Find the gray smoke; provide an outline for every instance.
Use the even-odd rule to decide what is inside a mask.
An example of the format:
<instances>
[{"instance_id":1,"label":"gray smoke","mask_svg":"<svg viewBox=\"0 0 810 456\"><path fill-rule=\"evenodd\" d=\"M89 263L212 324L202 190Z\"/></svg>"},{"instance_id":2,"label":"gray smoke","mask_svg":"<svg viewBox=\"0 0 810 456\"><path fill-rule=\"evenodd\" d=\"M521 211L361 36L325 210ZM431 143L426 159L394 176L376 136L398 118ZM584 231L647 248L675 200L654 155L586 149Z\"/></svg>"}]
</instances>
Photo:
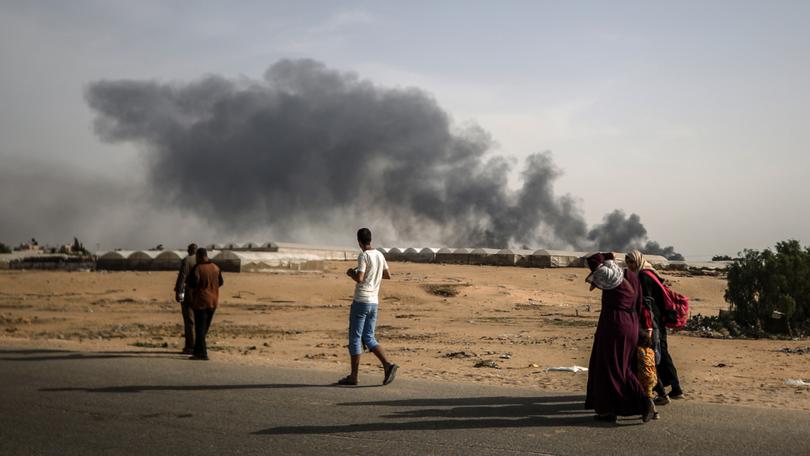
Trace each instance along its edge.
<instances>
[{"instance_id":1,"label":"gray smoke","mask_svg":"<svg viewBox=\"0 0 810 456\"><path fill-rule=\"evenodd\" d=\"M616 210L604 217L603 223L594 227L588 234L588 238L602 249L623 252L631 250L638 250L645 254L660 255L672 260L684 260L683 256L675 251L673 246L661 247L659 243L654 241L643 242L647 239L647 231L637 214L632 214L628 217L622 210Z\"/></svg>"},{"instance_id":2,"label":"gray smoke","mask_svg":"<svg viewBox=\"0 0 810 456\"><path fill-rule=\"evenodd\" d=\"M614 220L590 231L572 196L556 196L552 186L560 173L547 152L529 156L522 174L522 186L515 191L506 186L510 168L506 159L488 154L494 144L488 134L478 127L458 128L430 95L417 88L382 88L353 74L338 72L312 60L282 60L272 65L261 80L231 80L213 75L187 84L168 84L146 81L102 81L90 84L85 97L97 114L94 130L106 142L132 141L147 150L150 181L155 195L163 204L190 212L223 230L238 233L266 228L276 239L300 240L303 232L353 231L358 225L370 225L383 242L411 241L461 246L504 247L523 244L584 249L611 245L628 236L635 243L647 235L635 213L627 220Z\"/></svg>"},{"instance_id":3,"label":"gray smoke","mask_svg":"<svg viewBox=\"0 0 810 456\"><path fill-rule=\"evenodd\" d=\"M183 245L191 235L206 240L214 238L214 233L197 224L192 216L180 220L188 226L199 228L181 233L164 227L178 225L178 217L170 212L155 210L149 198L144 195L140 184L113 176L97 175L75 167L69 163L17 158L4 158L0 173L0 240L10 246L35 237L41 244L58 245L71 242L74 236L83 241L88 249L137 248L149 248L161 243L168 245Z\"/></svg>"}]
</instances>

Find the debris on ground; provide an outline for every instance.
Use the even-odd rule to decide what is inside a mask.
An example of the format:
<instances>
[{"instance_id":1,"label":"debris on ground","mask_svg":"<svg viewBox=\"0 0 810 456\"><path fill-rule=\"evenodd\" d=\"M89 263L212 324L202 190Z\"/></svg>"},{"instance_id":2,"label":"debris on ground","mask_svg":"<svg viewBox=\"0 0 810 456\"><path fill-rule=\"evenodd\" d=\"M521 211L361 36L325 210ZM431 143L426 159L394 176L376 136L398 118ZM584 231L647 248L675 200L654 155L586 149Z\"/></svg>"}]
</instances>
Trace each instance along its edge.
<instances>
[{"instance_id":1,"label":"debris on ground","mask_svg":"<svg viewBox=\"0 0 810 456\"><path fill-rule=\"evenodd\" d=\"M449 352L445 354L445 357L452 358L473 358L478 356L475 353L463 351L458 351L456 352Z\"/></svg>"},{"instance_id":2,"label":"debris on ground","mask_svg":"<svg viewBox=\"0 0 810 456\"><path fill-rule=\"evenodd\" d=\"M574 365L576 366L564 367L551 367L546 369L546 371L565 372L571 372L575 373L580 372L587 372L588 370L589 369L581 366Z\"/></svg>"},{"instance_id":3,"label":"debris on ground","mask_svg":"<svg viewBox=\"0 0 810 456\"><path fill-rule=\"evenodd\" d=\"M500 369L500 367L495 361L489 360L479 360L475 363L474 367L477 368L487 368Z\"/></svg>"}]
</instances>

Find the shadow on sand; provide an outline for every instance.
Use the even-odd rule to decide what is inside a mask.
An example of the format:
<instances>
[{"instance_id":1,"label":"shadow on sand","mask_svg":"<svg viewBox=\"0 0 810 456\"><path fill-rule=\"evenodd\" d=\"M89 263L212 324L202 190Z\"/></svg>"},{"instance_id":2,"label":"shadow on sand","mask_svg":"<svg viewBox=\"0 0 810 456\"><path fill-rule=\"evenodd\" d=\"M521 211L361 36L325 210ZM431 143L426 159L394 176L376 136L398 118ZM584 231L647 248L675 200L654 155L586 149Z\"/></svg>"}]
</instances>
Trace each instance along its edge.
<instances>
[{"instance_id":1,"label":"shadow on sand","mask_svg":"<svg viewBox=\"0 0 810 456\"><path fill-rule=\"evenodd\" d=\"M67 392L76 391L92 393L136 393L152 391L213 391L236 390L263 389L309 388L322 388L331 387L334 385L312 384L252 384L232 385L225 384L221 385L140 385L116 386L93 388L72 387L54 388L42 388L38 391L47 392Z\"/></svg>"},{"instance_id":2,"label":"shadow on sand","mask_svg":"<svg viewBox=\"0 0 810 456\"><path fill-rule=\"evenodd\" d=\"M65 350L41 349L11 350L0 349L0 354L13 355L23 355L21 356L6 356L0 357L0 360L9 361L25 362L48 361L71 360L82 360L143 357L158 358L187 358L188 356L176 351L158 350L118 351L92 352L88 353Z\"/></svg>"},{"instance_id":3,"label":"shadow on sand","mask_svg":"<svg viewBox=\"0 0 810 456\"><path fill-rule=\"evenodd\" d=\"M340 406L412 408L405 410L396 410L392 413L380 416L387 421L357 424L310 426L285 426L265 429L252 433L260 435L311 434L324 434L393 431L454 430L562 426L601 427L617 426L615 424L598 422L593 419L593 412L583 410L584 396L546 396L544 397L491 397L416 399L389 401L341 403ZM642 423L637 419L621 419L618 425L633 425Z\"/></svg>"}]
</instances>

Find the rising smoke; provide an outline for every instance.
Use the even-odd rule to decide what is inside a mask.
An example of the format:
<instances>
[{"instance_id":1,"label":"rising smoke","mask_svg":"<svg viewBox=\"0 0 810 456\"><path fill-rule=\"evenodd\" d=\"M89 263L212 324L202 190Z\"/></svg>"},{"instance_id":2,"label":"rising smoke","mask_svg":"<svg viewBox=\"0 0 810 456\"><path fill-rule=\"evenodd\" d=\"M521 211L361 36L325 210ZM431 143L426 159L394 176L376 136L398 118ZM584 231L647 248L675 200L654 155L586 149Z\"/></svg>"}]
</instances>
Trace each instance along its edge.
<instances>
[{"instance_id":1,"label":"rising smoke","mask_svg":"<svg viewBox=\"0 0 810 456\"><path fill-rule=\"evenodd\" d=\"M156 197L165 205L188 211L227 231L237 233L266 228L277 238L297 239L303 229L344 230L351 232L359 225L370 225L386 242L411 241L458 246L502 247L525 245L587 250L596 248L621 250L643 244L647 233L636 214L626 218L619 210L607 216L604 223L589 231L573 197L554 195L553 183L560 174L549 153L538 153L527 158L520 188L511 191L506 182L511 168L507 160L487 153L494 147L491 137L479 127L458 128L430 95L419 89L382 88L353 74L339 72L313 60L282 60L272 65L261 80L231 80L213 75L187 84L167 84L145 81L102 81L91 84L86 93L87 102L96 112L95 130L102 139L112 142L131 141L147 150L150 180Z\"/></svg>"}]
</instances>

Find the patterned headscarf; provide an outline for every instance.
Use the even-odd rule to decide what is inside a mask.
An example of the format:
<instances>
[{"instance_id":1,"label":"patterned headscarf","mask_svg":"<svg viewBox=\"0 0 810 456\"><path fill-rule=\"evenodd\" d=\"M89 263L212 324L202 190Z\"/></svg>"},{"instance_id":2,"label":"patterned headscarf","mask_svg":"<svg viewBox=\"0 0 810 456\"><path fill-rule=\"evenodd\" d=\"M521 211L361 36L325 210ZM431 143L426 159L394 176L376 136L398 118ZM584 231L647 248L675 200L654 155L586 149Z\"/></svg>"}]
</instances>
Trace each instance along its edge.
<instances>
[{"instance_id":1,"label":"patterned headscarf","mask_svg":"<svg viewBox=\"0 0 810 456\"><path fill-rule=\"evenodd\" d=\"M592 271L585 280L593 287L599 288L603 290L611 290L616 288L621 285L624 279L623 269L613 260L611 254L611 259L606 259L598 264L595 264L604 257L601 253L588 258L588 264Z\"/></svg>"},{"instance_id":2,"label":"patterned headscarf","mask_svg":"<svg viewBox=\"0 0 810 456\"><path fill-rule=\"evenodd\" d=\"M633 272L639 272L644 269L651 270L657 274L657 272L649 261L646 260L641 252L637 250L634 250L626 254L626 259L632 259L639 268Z\"/></svg>"}]
</instances>

